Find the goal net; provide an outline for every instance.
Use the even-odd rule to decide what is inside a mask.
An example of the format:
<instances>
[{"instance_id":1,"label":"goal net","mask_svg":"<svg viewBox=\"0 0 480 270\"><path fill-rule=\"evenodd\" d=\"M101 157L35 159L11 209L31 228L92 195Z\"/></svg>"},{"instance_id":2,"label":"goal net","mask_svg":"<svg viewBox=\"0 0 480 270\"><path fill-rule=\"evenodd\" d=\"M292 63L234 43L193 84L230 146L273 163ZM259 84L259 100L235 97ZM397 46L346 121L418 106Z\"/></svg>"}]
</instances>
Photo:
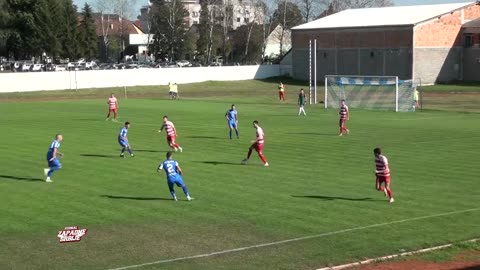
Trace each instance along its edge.
<instances>
[{"instance_id":1,"label":"goal net","mask_svg":"<svg viewBox=\"0 0 480 270\"><path fill-rule=\"evenodd\" d=\"M325 108L338 108L341 100L344 99L350 108L354 108L380 110L390 110L398 112L405 112L414 111L415 101L415 94L416 84L411 80L399 80L398 77L374 76L345 76L327 75L325 78Z\"/></svg>"}]
</instances>

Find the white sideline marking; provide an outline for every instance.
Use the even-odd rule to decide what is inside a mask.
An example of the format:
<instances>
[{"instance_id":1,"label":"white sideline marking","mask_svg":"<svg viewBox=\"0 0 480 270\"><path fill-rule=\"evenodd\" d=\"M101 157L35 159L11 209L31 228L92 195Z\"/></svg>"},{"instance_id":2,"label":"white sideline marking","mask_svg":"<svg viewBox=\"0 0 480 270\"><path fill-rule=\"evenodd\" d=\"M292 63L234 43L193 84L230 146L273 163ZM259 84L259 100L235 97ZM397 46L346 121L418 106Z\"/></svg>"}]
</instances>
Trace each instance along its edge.
<instances>
[{"instance_id":1,"label":"white sideline marking","mask_svg":"<svg viewBox=\"0 0 480 270\"><path fill-rule=\"evenodd\" d=\"M385 256L352 263L341 265L330 267L326 267L318 269L316 270L339 270L346 269L354 267L359 266L370 264L375 262L379 262L393 259L399 257L409 256L411 255L420 254L432 251L444 249L451 247L455 244L451 243L449 244L443 245L409 252L404 252L402 253ZM468 243L473 243L479 241L480 241L480 239L471 239L473 240L464 241L457 244L461 244Z\"/></svg>"},{"instance_id":2,"label":"white sideline marking","mask_svg":"<svg viewBox=\"0 0 480 270\"><path fill-rule=\"evenodd\" d=\"M438 214L406 219L388 222L369 225L336 231L319 234L272 242L237 248L220 251L209 253L169 259L156 261L152 262L109 269L110 270L122 270L142 267L145 266L168 263L172 262L189 260L193 259L202 258L225 254L232 253L258 248L271 246L300 241L310 239L345 233L372 228L401 223L444 216L469 212L479 211L480 208L474 208L470 209L456 211Z\"/></svg>"}]
</instances>

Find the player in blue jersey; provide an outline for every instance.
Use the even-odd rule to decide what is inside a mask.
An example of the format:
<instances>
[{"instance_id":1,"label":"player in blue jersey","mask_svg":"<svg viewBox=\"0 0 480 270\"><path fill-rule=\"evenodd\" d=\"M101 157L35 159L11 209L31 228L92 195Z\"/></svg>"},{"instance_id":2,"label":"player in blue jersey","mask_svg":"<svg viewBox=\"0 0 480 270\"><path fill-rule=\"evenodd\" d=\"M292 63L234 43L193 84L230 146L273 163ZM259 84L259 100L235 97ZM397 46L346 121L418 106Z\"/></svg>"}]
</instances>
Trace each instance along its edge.
<instances>
[{"instance_id":1,"label":"player in blue jersey","mask_svg":"<svg viewBox=\"0 0 480 270\"><path fill-rule=\"evenodd\" d=\"M134 157L131 147L129 144L127 135L130 124L129 122L125 122L125 126L124 127L120 129L120 132L118 136L118 142L122 147L121 154L120 152L120 157L124 158L125 157L124 154L125 150L127 149L130 154L131 157Z\"/></svg>"},{"instance_id":2,"label":"player in blue jersey","mask_svg":"<svg viewBox=\"0 0 480 270\"><path fill-rule=\"evenodd\" d=\"M172 159L173 152L167 152L166 157L167 159L161 163L158 167L157 172L164 170L166 173L168 186L171 194L173 198L173 200L177 201L177 197L174 188L174 184L182 188L186 196L188 201L192 201L190 200L194 199L190 197L188 190L182 178L182 171L177 161Z\"/></svg>"},{"instance_id":3,"label":"player in blue jersey","mask_svg":"<svg viewBox=\"0 0 480 270\"><path fill-rule=\"evenodd\" d=\"M232 132L234 128L235 130L237 138L238 139L239 138L238 125L237 111L235 106L233 103L230 108L225 115L230 131L229 132L229 136L231 140L232 138Z\"/></svg>"},{"instance_id":4,"label":"player in blue jersey","mask_svg":"<svg viewBox=\"0 0 480 270\"><path fill-rule=\"evenodd\" d=\"M63 157L64 154L58 151L58 149L63 139L63 137L61 134L57 134L54 141L51 144L47 153L47 160L49 168L44 168L44 173L47 178L46 177L46 182L52 182L51 177L53 173L61 168L61 164L57 156Z\"/></svg>"}]
</instances>

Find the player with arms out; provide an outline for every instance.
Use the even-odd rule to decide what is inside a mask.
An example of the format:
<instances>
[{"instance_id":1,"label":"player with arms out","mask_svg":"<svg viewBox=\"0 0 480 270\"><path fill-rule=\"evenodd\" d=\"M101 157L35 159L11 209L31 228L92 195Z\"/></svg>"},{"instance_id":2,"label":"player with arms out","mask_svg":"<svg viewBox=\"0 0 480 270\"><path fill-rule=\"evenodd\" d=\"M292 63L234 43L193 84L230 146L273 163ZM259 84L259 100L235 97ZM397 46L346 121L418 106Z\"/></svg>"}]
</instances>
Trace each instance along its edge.
<instances>
[{"instance_id":1,"label":"player with arms out","mask_svg":"<svg viewBox=\"0 0 480 270\"><path fill-rule=\"evenodd\" d=\"M376 148L372 151L374 152L376 169L375 168L376 182L376 190L384 192L385 196L389 198L389 202L392 203L394 202L393 194L390 185L390 172L388 160L382 153L381 148ZM381 185L384 184L384 186Z\"/></svg>"},{"instance_id":2,"label":"player with arms out","mask_svg":"<svg viewBox=\"0 0 480 270\"><path fill-rule=\"evenodd\" d=\"M306 117L306 113L304 109L305 104L306 100L306 96L304 92L303 87L300 91L298 98L299 111L298 114L300 116L302 112Z\"/></svg>"},{"instance_id":3,"label":"player with arms out","mask_svg":"<svg viewBox=\"0 0 480 270\"><path fill-rule=\"evenodd\" d=\"M174 188L174 184L182 188L185 195L190 202L193 198L189 194L188 190L182 178L182 171L177 161L172 159L173 152L167 152L166 157L167 159L161 163L158 167L157 172L164 170L166 173L169 190L173 198L173 200L177 201L177 197Z\"/></svg>"},{"instance_id":4,"label":"player with arms out","mask_svg":"<svg viewBox=\"0 0 480 270\"><path fill-rule=\"evenodd\" d=\"M107 122L110 118L111 113L113 113L114 117L115 118L111 121L117 121L117 115L118 107L118 102L116 98L113 93L112 93L110 97L107 102L107 103L109 107L109 111L106 120Z\"/></svg>"},{"instance_id":5,"label":"player with arms out","mask_svg":"<svg viewBox=\"0 0 480 270\"><path fill-rule=\"evenodd\" d=\"M60 162L57 156L63 157L65 155L64 154L58 151L58 149L63 139L63 135L59 134L55 135L55 139L51 144L48 150L47 155L48 168L44 168L44 173L47 178L46 177L46 182L54 182L51 179L52 174L56 171L58 171L62 167Z\"/></svg>"},{"instance_id":6,"label":"player with arms out","mask_svg":"<svg viewBox=\"0 0 480 270\"><path fill-rule=\"evenodd\" d=\"M238 139L239 139L238 122L237 112L236 108L234 104L232 104L230 109L226 112L225 117L227 121L229 128L229 138L232 139L232 132L234 128L235 130L237 138Z\"/></svg>"},{"instance_id":7,"label":"player with arms out","mask_svg":"<svg viewBox=\"0 0 480 270\"><path fill-rule=\"evenodd\" d=\"M260 158L263 162L265 167L266 166L270 166L269 165L263 153L264 141L264 134L263 129L259 126L259 122L257 120L253 121L253 126L256 130L256 140L252 141L252 144L249 149L247 156L243 161L242 159L242 164L246 164L250 158L253 150L254 149L256 150Z\"/></svg>"},{"instance_id":8,"label":"player with arms out","mask_svg":"<svg viewBox=\"0 0 480 270\"><path fill-rule=\"evenodd\" d=\"M125 126L122 128L120 130L118 137L118 142L122 147L121 154L120 152L120 157L124 158L125 157L124 154L125 150L129 150L127 151L129 152L131 157L134 157L130 144L129 144L127 135L129 127L130 127L130 122L125 122Z\"/></svg>"},{"instance_id":9,"label":"player with arms out","mask_svg":"<svg viewBox=\"0 0 480 270\"><path fill-rule=\"evenodd\" d=\"M166 131L167 138L167 142L170 147L176 151L180 150L181 153L183 150L181 146L175 142L175 141L177 134L174 124L170 121L169 121L167 116L163 116L163 124L159 131L157 132L162 132L164 128Z\"/></svg>"},{"instance_id":10,"label":"player with arms out","mask_svg":"<svg viewBox=\"0 0 480 270\"><path fill-rule=\"evenodd\" d=\"M339 136L343 136L344 133L349 134L350 130L346 127L346 123L349 119L349 109L345 102L345 100L341 100L340 110L339 112L340 118L339 122L340 132Z\"/></svg>"}]
</instances>

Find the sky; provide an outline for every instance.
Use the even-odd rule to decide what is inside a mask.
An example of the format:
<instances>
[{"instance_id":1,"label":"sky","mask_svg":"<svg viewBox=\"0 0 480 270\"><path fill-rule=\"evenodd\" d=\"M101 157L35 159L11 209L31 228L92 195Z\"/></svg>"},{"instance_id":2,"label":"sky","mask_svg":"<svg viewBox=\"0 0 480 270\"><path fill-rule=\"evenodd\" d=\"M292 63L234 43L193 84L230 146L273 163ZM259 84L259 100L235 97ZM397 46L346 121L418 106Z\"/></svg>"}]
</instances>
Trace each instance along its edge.
<instances>
[{"instance_id":1,"label":"sky","mask_svg":"<svg viewBox=\"0 0 480 270\"><path fill-rule=\"evenodd\" d=\"M393 0L394 4L399 6L402 5L409 5L430 4L435 4L454 3L471 2L475 2L472 0ZM85 2L89 3L92 7L96 6L94 4L96 0L73 0L74 4L76 4L80 9L85 3ZM148 4L148 0L136 0L137 6L133 9L135 9L137 16L139 13L140 7ZM134 19L136 18L132 18L130 19Z\"/></svg>"}]
</instances>

